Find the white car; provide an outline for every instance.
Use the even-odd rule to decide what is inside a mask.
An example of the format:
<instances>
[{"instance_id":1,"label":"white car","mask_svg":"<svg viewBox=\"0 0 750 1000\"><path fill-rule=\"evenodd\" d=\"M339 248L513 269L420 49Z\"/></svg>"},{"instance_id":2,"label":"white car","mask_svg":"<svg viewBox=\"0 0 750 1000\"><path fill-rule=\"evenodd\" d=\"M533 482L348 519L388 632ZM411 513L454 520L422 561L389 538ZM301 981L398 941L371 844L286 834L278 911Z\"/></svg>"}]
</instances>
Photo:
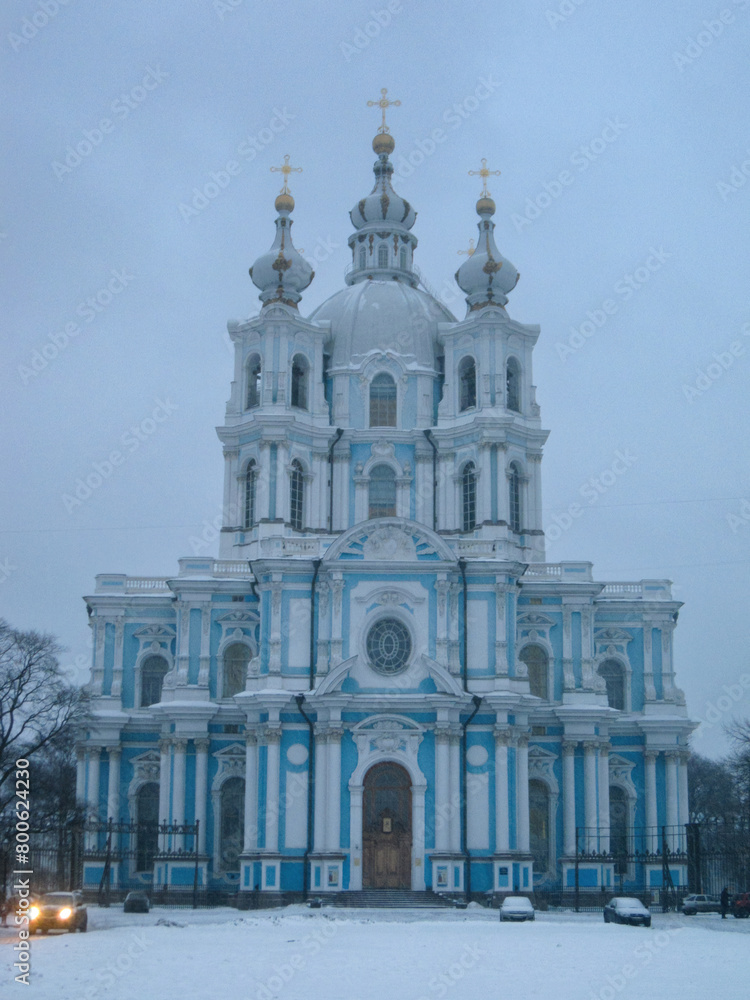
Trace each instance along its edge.
<instances>
[{"instance_id":1,"label":"white car","mask_svg":"<svg viewBox=\"0 0 750 1000\"><path fill-rule=\"evenodd\" d=\"M501 905L499 915L501 921L518 921L535 920L535 911L530 899L525 896L508 896L503 901Z\"/></svg>"}]
</instances>

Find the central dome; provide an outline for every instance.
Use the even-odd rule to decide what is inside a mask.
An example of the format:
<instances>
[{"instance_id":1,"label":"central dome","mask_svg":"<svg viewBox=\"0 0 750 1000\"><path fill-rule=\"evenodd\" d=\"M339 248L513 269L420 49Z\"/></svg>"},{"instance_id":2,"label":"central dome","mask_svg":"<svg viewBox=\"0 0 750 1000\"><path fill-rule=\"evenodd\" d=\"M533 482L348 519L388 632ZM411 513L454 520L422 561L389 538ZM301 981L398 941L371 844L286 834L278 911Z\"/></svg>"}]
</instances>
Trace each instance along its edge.
<instances>
[{"instance_id":1,"label":"central dome","mask_svg":"<svg viewBox=\"0 0 750 1000\"><path fill-rule=\"evenodd\" d=\"M442 353L437 344L437 325L442 322L457 322L450 311L425 291L400 281L366 280L345 288L335 294L315 310L310 317L311 322L329 321L331 325L331 339L328 346L332 365L336 367L359 362L360 358L370 353L391 351L406 356L412 355L417 364L435 369L437 355Z\"/></svg>"}]
</instances>

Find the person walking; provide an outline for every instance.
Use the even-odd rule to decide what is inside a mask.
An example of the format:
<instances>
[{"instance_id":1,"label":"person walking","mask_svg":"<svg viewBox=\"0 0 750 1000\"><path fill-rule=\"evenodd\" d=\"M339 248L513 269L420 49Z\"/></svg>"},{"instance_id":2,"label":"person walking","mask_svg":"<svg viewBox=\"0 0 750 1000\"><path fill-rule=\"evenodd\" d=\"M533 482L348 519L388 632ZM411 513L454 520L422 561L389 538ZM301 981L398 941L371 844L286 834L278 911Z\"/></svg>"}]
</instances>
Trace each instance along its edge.
<instances>
[{"instance_id":1,"label":"person walking","mask_svg":"<svg viewBox=\"0 0 750 1000\"><path fill-rule=\"evenodd\" d=\"M724 886L720 895L720 910L722 919L725 919L729 908L729 892L728 887Z\"/></svg>"}]
</instances>

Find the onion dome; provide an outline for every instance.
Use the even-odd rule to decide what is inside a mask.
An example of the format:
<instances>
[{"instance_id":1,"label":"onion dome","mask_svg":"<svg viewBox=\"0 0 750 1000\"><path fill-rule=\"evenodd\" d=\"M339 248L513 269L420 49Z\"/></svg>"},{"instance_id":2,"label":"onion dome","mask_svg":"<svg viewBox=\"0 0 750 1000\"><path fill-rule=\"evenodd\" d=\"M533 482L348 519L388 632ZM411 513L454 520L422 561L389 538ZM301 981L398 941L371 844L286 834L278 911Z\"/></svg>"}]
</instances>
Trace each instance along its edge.
<instances>
[{"instance_id":1,"label":"onion dome","mask_svg":"<svg viewBox=\"0 0 750 1000\"><path fill-rule=\"evenodd\" d=\"M284 184L274 203L277 213L275 239L269 251L258 258L249 270L252 281L260 290L260 299L265 305L278 301L296 309L302 293L310 284L314 276L314 271L293 245L291 234L292 221L290 216L295 204L287 185L286 179L289 173L301 169L290 167L288 154L283 167L270 169L281 171L284 175Z\"/></svg>"},{"instance_id":2,"label":"onion dome","mask_svg":"<svg viewBox=\"0 0 750 1000\"><path fill-rule=\"evenodd\" d=\"M455 280L465 293L469 311L475 311L489 306L504 307L508 300L508 295L518 282L520 276L513 264L502 256L494 241L495 223L491 220L497 208L486 186L486 177L491 173L486 167L486 160L482 160L483 168L479 171L469 171L483 176L484 184L482 193L476 204L476 211L480 218L477 246L456 273Z\"/></svg>"},{"instance_id":3,"label":"onion dome","mask_svg":"<svg viewBox=\"0 0 750 1000\"><path fill-rule=\"evenodd\" d=\"M409 203L395 192L391 184L394 168L388 156L396 146L391 135L378 133L373 141L373 149L379 156L374 165L375 184L370 194L358 202L350 212L350 217L355 229L360 230L369 224L376 224L382 227L383 222L394 224L405 231L411 229L416 219L416 213Z\"/></svg>"}]
</instances>

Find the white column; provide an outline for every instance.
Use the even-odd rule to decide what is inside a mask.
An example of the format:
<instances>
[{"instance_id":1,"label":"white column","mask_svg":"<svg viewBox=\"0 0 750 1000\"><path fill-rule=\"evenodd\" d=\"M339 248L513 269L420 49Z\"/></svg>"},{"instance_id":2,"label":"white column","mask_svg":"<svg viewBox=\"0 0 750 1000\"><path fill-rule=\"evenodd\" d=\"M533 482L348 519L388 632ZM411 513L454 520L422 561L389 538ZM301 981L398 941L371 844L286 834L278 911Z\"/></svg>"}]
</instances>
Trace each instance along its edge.
<instances>
[{"instance_id":1,"label":"white column","mask_svg":"<svg viewBox=\"0 0 750 1000\"><path fill-rule=\"evenodd\" d=\"M326 835L327 770L327 755L326 732L316 728L315 749L315 775L314 830L314 848L315 852L323 851L327 842Z\"/></svg>"},{"instance_id":2,"label":"white column","mask_svg":"<svg viewBox=\"0 0 750 1000\"><path fill-rule=\"evenodd\" d=\"M592 852L597 850L597 760L596 756L597 744L592 741L584 741L584 807L586 832L585 836L586 850Z\"/></svg>"},{"instance_id":3,"label":"white column","mask_svg":"<svg viewBox=\"0 0 750 1000\"><path fill-rule=\"evenodd\" d=\"M76 754L77 759L76 778L76 802L81 803L85 802L86 770L86 754L84 748L78 747Z\"/></svg>"},{"instance_id":4,"label":"white column","mask_svg":"<svg viewBox=\"0 0 750 1000\"><path fill-rule=\"evenodd\" d=\"M280 750L281 728L270 728L265 730L264 739L267 747L266 770L265 846L265 850L272 853L278 853L279 822L280 776Z\"/></svg>"},{"instance_id":5,"label":"white column","mask_svg":"<svg viewBox=\"0 0 750 1000\"><path fill-rule=\"evenodd\" d=\"M411 867L412 877L411 888L415 891L425 890L425 861L424 854L425 832L425 787L412 787L412 863Z\"/></svg>"},{"instance_id":6,"label":"white column","mask_svg":"<svg viewBox=\"0 0 750 1000\"><path fill-rule=\"evenodd\" d=\"M119 746L111 746L107 748L109 760L109 767L107 801L107 820L112 819L115 823L119 821L120 783L120 771L121 749Z\"/></svg>"},{"instance_id":7,"label":"white column","mask_svg":"<svg viewBox=\"0 0 750 1000\"><path fill-rule=\"evenodd\" d=\"M160 754L159 804L159 813L158 822L163 825L169 822L170 778L170 743L168 739L162 739L159 744ZM167 849L167 836L163 833L159 839L159 850L163 852Z\"/></svg>"},{"instance_id":8,"label":"white column","mask_svg":"<svg viewBox=\"0 0 750 1000\"><path fill-rule=\"evenodd\" d=\"M350 833L352 848L352 865L350 871L350 890L357 890L362 888L362 843L363 803L363 786L350 787Z\"/></svg>"},{"instance_id":9,"label":"white column","mask_svg":"<svg viewBox=\"0 0 750 1000\"><path fill-rule=\"evenodd\" d=\"M450 818L451 814L450 791L450 733L444 730L437 730L435 735L436 743L436 788L435 811L435 851L446 852L449 848Z\"/></svg>"},{"instance_id":10,"label":"white column","mask_svg":"<svg viewBox=\"0 0 750 1000\"><path fill-rule=\"evenodd\" d=\"M525 734L518 737L516 753L516 842L518 850L528 853L530 848L529 825L529 789L528 766L528 738Z\"/></svg>"},{"instance_id":11,"label":"white column","mask_svg":"<svg viewBox=\"0 0 750 1000\"><path fill-rule=\"evenodd\" d=\"M451 734L450 741L450 773L449 850L456 853L461 852L461 791L460 768L460 734Z\"/></svg>"},{"instance_id":12,"label":"white column","mask_svg":"<svg viewBox=\"0 0 750 1000\"><path fill-rule=\"evenodd\" d=\"M688 764L689 754L681 751L679 759L679 820L680 828L679 848L686 851L686 833L685 826L690 822L689 801L688 772Z\"/></svg>"},{"instance_id":13,"label":"white column","mask_svg":"<svg viewBox=\"0 0 750 1000\"><path fill-rule=\"evenodd\" d=\"M646 836L646 846L649 853L655 853L659 839L657 825L656 773L655 765L657 753L652 750L647 750L644 755L645 773L645 814L647 831Z\"/></svg>"},{"instance_id":14,"label":"white column","mask_svg":"<svg viewBox=\"0 0 750 1000\"><path fill-rule=\"evenodd\" d=\"M92 747L87 752L87 797L86 795L88 818L91 823L99 823L99 791L100 757L100 747ZM90 831L87 838L87 845L90 850L96 848L98 839L96 832Z\"/></svg>"},{"instance_id":15,"label":"white column","mask_svg":"<svg viewBox=\"0 0 750 1000\"><path fill-rule=\"evenodd\" d=\"M495 740L495 812L496 834L495 849L497 853L506 853L510 850L509 827L508 747L509 737L508 731L503 729L496 729L494 734Z\"/></svg>"},{"instance_id":16,"label":"white column","mask_svg":"<svg viewBox=\"0 0 750 1000\"><path fill-rule=\"evenodd\" d=\"M173 741L174 753L173 786L173 809L172 822L176 825L183 825L185 821L185 781L186 751L187 739L176 739ZM184 835L175 833L173 840L173 849L179 850L184 849Z\"/></svg>"},{"instance_id":17,"label":"white column","mask_svg":"<svg viewBox=\"0 0 750 1000\"><path fill-rule=\"evenodd\" d=\"M676 849L676 837L678 821L678 752L670 751L665 754L666 760L666 812L667 844L671 850Z\"/></svg>"},{"instance_id":18,"label":"white column","mask_svg":"<svg viewBox=\"0 0 750 1000\"><path fill-rule=\"evenodd\" d=\"M608 743L602 743L599 749L599 829L600 833L599 848L600 852L608 853L610 849L610 815L609 792L609 751L610 747Z\"/></svg>"},{"instance_id":19,"label":"white column","mask_svg":"<svg viewBox=\"0 0 750 1000\"><path fill-rule=\"evenodd\" d=\"M327 738L328 747L327 754L328 758L327 765L326 842L328 850L335 851L340 850L341 776L341 739L344 731L340 729L330 729Z\"/></svg>"},{"instance_id":20,"label":"white column","mask_svg":"<svg viewBox=\"0 0 750 1000\"><path fill-rule=\"evenodd\" d=\"M204 855L206 848L207 799L207 778L209 739L196 739L195 744L195 803L194 816L199 825L198 830L198 853Z\"/></svg>"},{"instance_id":21,"label":"white column","mask_svg":"<svg viewBox=\"0 0 750 1000\"><path fill-rule=\"evenodd\" d=\"M564 842L563 849L564 855L568 857L574 856L576 852L576 813L575 790L575 755L576 743L572 741L563 741L563 823L564 831L563 838Z\"/></svg>"}]
</instances>

